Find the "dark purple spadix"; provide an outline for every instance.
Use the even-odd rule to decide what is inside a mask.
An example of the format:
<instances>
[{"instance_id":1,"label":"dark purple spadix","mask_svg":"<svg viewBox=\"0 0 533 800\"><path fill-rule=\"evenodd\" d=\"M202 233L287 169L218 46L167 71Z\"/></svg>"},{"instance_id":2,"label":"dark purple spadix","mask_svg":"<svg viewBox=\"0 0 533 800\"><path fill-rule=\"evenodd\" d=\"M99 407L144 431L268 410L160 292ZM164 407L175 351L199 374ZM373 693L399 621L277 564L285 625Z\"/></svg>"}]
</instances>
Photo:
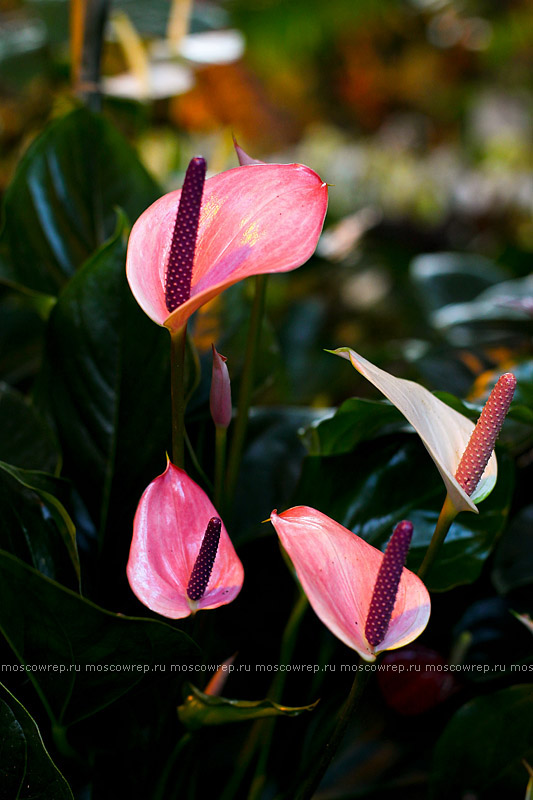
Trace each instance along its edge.
<instances>
[{"instance_id":1,"label":"dark purple spadix","mask_svg":"<svg viewBox=\"0 0 533 800\"><path fill-rule=\"evenodd\" d=\"M365 636L369 644L373 647L377 647L384 639L391 619L402 573L405 563L413 531L413 524L408 521L401 521L396 527L386 549L376 580L365 626Z\"/></svg>"},{"instance_id":2,"label":"dark purple spadix","mask_svg":"<svg viewBox=\"0 0 533 800\"><path fill-rule=\"evenodd\" d=\"M195 157L190 162L186 172L175 222L165 276L165 300L167 308L170 313L190 298L192 274L203 191L206 172L206 163L203 157Z\"/></svg>"},{"instance_id":3,"label":"dark purple spadix","mask_svg":"<svg viewBox=\"0 0 533 800\"><path fill-rule=\"evenodd\" d=\"M217 553L221 530L221 521L219 517L214 517L209 520L204 537L189 580L187 588L187 595L191 601L197 601L201 599L206 590Z\"/></svg>"}]
</instances>

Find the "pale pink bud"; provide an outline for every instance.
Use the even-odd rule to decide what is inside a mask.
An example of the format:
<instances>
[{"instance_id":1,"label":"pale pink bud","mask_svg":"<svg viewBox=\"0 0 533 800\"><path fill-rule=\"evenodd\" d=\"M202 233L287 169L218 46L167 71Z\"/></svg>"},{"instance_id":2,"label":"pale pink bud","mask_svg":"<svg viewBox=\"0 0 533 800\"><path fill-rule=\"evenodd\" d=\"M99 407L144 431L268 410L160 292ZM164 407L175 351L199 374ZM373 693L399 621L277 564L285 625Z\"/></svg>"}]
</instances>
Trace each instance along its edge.
<instances>
[{"instance_id":1,"label":"pale pink bud","mask_svg":"<svg viewBox=\"0 0 533 800\"><path fill-rule=\"evenodd\" d=\"M455 478L467 495L472 495L481 478L489 460L509 409L514 393L516 385L516 377L511 373L506 373L500 377L492 391L483 409L466 448L462 456L455 474Z\"/></svg>"},{"instance_id":2,"label":"pale pink bud","mask_svg":"<svg viewBox=\"0 0 533 800\"><path fill-rule=\"evenodd\" d=\"M212 380L210 394L210 409L213 420L217 427L227 428L231 422L232 414L231 387L228 369L226 363L227 359L218 352L212 344L213 359Z\"/></svg>"}]
</instances>

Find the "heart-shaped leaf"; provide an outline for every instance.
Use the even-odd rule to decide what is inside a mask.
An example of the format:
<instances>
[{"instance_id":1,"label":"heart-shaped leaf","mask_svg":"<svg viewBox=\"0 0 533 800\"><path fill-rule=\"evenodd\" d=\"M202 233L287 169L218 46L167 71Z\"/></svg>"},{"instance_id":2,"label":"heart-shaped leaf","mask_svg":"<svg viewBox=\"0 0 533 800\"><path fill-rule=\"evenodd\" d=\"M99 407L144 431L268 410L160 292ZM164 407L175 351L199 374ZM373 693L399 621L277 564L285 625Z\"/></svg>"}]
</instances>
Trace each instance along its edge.
<instances>
[{"instance_id":1,"label":"heart-shaped leaf","mask_svg":"<svg viewBox=\"0 0 533 800\"><path fill-rule=\"evenodd\" d=\"M60 456L58 445L51 428L21 393L4 384L0 384L0 420L4 422L0 426L0 461L25 469L41 470L53 474L59 468Z\"/></svg>"},{"instance_id":2,"label":"heart-shaped leaf","mask_svg":"<svg viewBox=\"0 0 533 800\"><path fill-rule=\"evenodd\" d=\"M125 248L122 223L113 239L82 267L62 293L50 317L45 355L44 376L39 395L40 402L48 406L55 421L64 456L64 474L73 480L102 533L105 529L111 500L120 503L120 517L132 520L136 503L146 485L164 464L164 455L170 440L169 362L170 342L168 332L147 319L131 295L124 273Z\"/></svg>"},{"instance_id":3,"label":"heart-shaped leaf","mask_svg":"<svg viewBox=\"0 0 533 800\"><path fill-rule=\"evenodd\" d=\"M12 285L35 292L56 295L74 273L112 234L115 227L117 207L122 208L131 220L135 220L162 192L141 164L130 145L105 118L81 108L54 122L34 141L21 161L5 197L4 225L0 238L0 248L4 256L0 262L0 279Z\"/></svg>"}]
</instances>

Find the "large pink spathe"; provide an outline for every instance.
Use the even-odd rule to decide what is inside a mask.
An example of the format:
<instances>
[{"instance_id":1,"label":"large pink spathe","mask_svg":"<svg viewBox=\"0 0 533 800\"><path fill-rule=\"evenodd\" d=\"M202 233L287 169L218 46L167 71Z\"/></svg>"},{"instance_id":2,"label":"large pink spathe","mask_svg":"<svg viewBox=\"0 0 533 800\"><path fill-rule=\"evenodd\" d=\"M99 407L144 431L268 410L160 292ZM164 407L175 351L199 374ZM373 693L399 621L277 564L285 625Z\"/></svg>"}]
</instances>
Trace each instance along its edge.
<instances>
[{"instance_id":1,"label":"large pink spathe","mask_svg":"<svg viewBox=\"0 0 533 800\"><path fill-rule=\"evenodd\" d=\"M205 593L197 602L187 597L187 587L209 520L219 515L204 491L181 469L168 462L165 472L152 481L141 497L134 520L134 530L127 570L130 586L140 601L152 610L164 616L175 619L185 617L197 610L213 608L229 603L236 597L242 586L244 575L243 568L223 524L217 554Z\"/></svg>"},{"instance_id":2,"label":"large pink spathe","mask_svg":"<svg viewBox=\"0 0 533 800\"><path fill-rule=\"evenodd\" d=\"M128 244L127 263L127 278L136 300L150 318L174 331L183 326L194 311L233 283L252 275L289 271L303 264L314 252L322 228L327 206L327 186L314 171L303 165L250 164L227 171L208 179L204 187L191 285L191 297L169 315L165 302L165 275L174 223L182 190L172 192L160 198L141 215L133 227Z\"/></svg>"},{"instance_id":3,"label":"large pink spathe","mask_svg":"<svg viewBox=\"0 0 533 800\"><path fill-rule=\"evenodd\" d=\"M329 630L349 647L357 651L365 661L374 661L378 652L401 647L416 639L426 627L430 614L430 597L422 581L412 572L404 568L388 630L382 642L374 649L365 639L365 625L378 571L383 559L383 553L318 510L303 505L288 510L279 515L272 511L271 520L285 549L293 564L301 584L314 611Z\"/></svg>"}]
</instances>

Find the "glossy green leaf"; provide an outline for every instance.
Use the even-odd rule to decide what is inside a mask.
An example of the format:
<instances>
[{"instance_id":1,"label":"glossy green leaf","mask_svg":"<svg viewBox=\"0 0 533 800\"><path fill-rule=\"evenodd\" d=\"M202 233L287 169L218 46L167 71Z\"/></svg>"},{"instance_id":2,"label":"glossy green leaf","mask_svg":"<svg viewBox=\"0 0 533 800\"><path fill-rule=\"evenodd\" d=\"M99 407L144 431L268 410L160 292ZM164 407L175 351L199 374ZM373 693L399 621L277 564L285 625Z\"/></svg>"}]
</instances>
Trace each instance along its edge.
<instances>
[{"instance_id":1,"label":"glossy green leaf","mask_svg":"<svg viewBox=\"0 0 533 800\"><path fill-rule=\"evenodd\" d=\"M352 451L356 445L365 440L371 439L377 435L384 435L407 425L405 418L397 408L388 402L379 402L356 398L348 398L333 415L325 419L320 419L307 428L304 439L310 455L338 455Z\"/></svg>"},{"instance_id":2,"label":"glossy green leaf","mask_svg":"<svg viewBox=\"0 0 533 800\"><path fill-rule=\"evenodd\" d=\"M27 665L27 672L52 720L60 725L67 725L94 714L136 686L145 676L157 679L160 665L176 665L176 683L180 681L182 665L196 662L198 651L193 641L184 633L158 621L132 618L110 613L50 580L10 555L0 552L0 629L22 665Z\"/></svg>"},{"instance_id":3,"label":"glossy green leaf","mask_svg":"<svg viewBox=\"0 0 533 800\"><path fill-rule=\"evenodd\" d=\"M303 707L289 707L280 705L268 699L257 701L234 700L206 694L192 684L186 684L184 703L178 707L178 715L181 722L190 730L196 730L205 726L212 726L273 716L297 716L304 712L313 710L319 701Z\"/></svg>"},{"instance_id":4,"label":"glossy green leaf","mask_svg":"<svg viewBox=\"0 0 533 800\"><path fill-rule=\"evenodd\" d=\"M40 388L40 401L48 407L55 422L64 457L64 474L73 480L101 532L106 528L110 504L124 518L132 520L136 503L145 487L165 466L165 451L170 447L170 415L169 368L170 338L167 331L150 321L137 305L129 289L124 272L125 247L123 232L120 228L111 241L83 266L62 293L50 317L45 358L44 380ZM188 380L194 380L193 369Z\"/></svg>"},{"instance_id":5,"label":"glossy green leaf","mask_svg":"<svg viewBox=\"0 0 533 800\"><path fill-rule=\"evenodd\" d=\"M431 782L431 800L444 800L463 796L466 791L477 797L524 797L529 777L522 763L523 758L531 763L533 759L533 684L512 686L490 695L476 698L461 708L452 718L438 741L434 755Z\"/></svg>"},{"instance_id":6,"label":"glossy green leaf","mask_svg":"<svg viewBox=\"0 0 533 800\"><path fill-rule=\"evenodd\" d=\"M328 457L309 457L305 460L301 480L291 504L310 505L328 515L372 544L383 549L397 523L407 518L414 524L414 536L408 559L408 567L416 571L430 542L445 494L441 478L418 438L408 434L396 434L361 443L351 454ZM497 537L505 525L513 487L513 469L503 454L498 460L499 472L495 490L479 507L479 515L463 512L455 519L437 560L427 578L428 589L435 591L444 591L458 585L474 581L479 575Z\"/></svg>"},{"instance_id":7,"label":"glossy green leaf","mask_svg":"<svg viewBox=\"0 0 533 800\"><path fill-rule=\"evenodd\" d=\"M0 235L0 246L5 255L0 264L0 279L12 285L45 294L55 295L81 265L112 235L116 221L116 207L122 208L131 220L135 220L145 208L162 193L141 164L132 148L105 118L81 108L50 124L33 143L21 161L5 198L3 231Z\"/></svg>"},{"instance_id":8,"label":"glossy green leaf","mask_svg":"<svg viewBox=\"0 0 533 800\"><path fill-rule=\"evenodd\" d=\"M74 800L69 786L51 759L42 740L37 724L28 712L4 686L0 685L0 800Z\"/></svg>"},{"instance_id":9,"label":"glossy green leaf","mask_svg":"<svg viewBox=\"0 0 533 800\"><path fill-rule=\"evenodd\" d=\"M57 442L51 428L21 393L4 384L0 384L0 460L18 467L53 473L59 469L60 461L60 455Z\"/></svg>"},{"instance_id":10,"label":"glossy green leaf","mask_svg":"<svg viewBox=\"0 0 533 800\"><path fill-rule=\"evenodd\" d=\"M298 479L305 452L300 435L301 431L322 414L321 410L296 407L280 407L264 408L251 408L246 444L240 471L235 504L232 509L232 538L235 543L240 543L255 536L267 535L269 528L260 522L268 518L272 509L288 503Z\"/></svg>"},{"instance_id":11,"label":"glossy green leaf","mask_svg":"<svg viewBox=\"0 0 533 800\"><path fill-rule=\"evenodd\" d=\"M24 560L49 577L71 585L75 588L80 578L80 568L76 544L76 533L74 525L59 497L67 496L68 486L60 479L45 473L19 469L0 461L0 513L2 520L0 531L0 547Z\"/></svg>"}]
</instances>

